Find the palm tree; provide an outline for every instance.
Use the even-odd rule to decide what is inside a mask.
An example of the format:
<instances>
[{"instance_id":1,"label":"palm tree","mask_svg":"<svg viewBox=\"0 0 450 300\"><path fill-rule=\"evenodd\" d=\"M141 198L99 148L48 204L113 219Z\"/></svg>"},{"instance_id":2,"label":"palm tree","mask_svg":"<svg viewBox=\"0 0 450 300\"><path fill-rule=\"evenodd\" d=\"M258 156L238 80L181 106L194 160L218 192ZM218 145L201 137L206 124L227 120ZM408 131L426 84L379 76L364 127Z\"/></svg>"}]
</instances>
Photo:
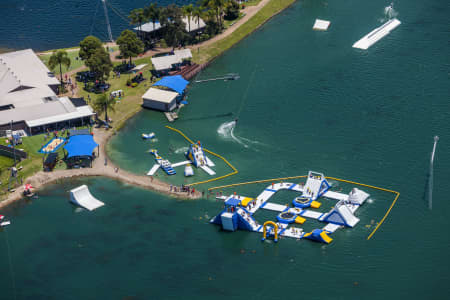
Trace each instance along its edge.
<instances>
[{"instance_id":1,"label":"palm tree","mask_svg":"<svg viewBox=\"0 0 450 300\"><path fill-rule=\"evenodd\" d=\"M62 69L62 65L64 65L67 69L70 67L71 61L69 57L67 52L63 50L59 50L57 51L52 53L51 57L49 59L49 66L51 70L54 70L59 64L60 74L61 92L63 89L63 82Z\"/></svg>"},{"instance_id":2,"label":"palm tree","mask_svg":"<svg viewBox=\"0 0 450 300\"><path fill-rule=\"evenodd\" d=\"M138 9L133 9L128 17L130 19L130 23L132 24L136 24L138 25L139 33L141 33L141 26L143 22L144 22L146 18L145 19L144 9L140 8Z\"/></svg>"},{"instance_id":3,"label":"palm tree","mask_svg":"<svg viewBox=\"0 0 450 300\"><path fill-rule=\"evenodd\" d=\"M105 115L105 121L108 125L108 114L107 116L108 109L114 112L115 111L114 107L115 103L115 99L108 96L104 93L100 95L94 100L93 105L94 110L99 114L103 113L104 111Z\"/></svg>"},{"instance_id":4,"label":"palm tree","mask_svg":"<svg viewBox=\"0 0 450 300\"><path fill-rule=\"evenodd\" d=\"M157 3L153 3L144 9L144 14L146 19L150 20L153 24L153 32L155 29L155 25L157 21L159 21L161 9L157 6Z\"/></svg>"},{"instance_id":5,"label":"palm tree","mask_svg":"<svg viewBox=\"0 0 450 300\"><path fill-rule=\"evenodd\" d=\"M225 5L226 1L227 0L211 0L208 2L208 6L216 10L217 21L219 25L219 28L222 28L222 23L223 9Z\"/></svg>"},{"instance_id":6,"label":"palm tree","mask_svg":"<svg viewBox=\"0 0 450 300\"><path fill-rule=\"evenodd\" d=\"M201 28L200 27L200 19L203 15L203 11L201 7L194 7L192 14L193 18L197 21L197 27L198 25L197 29Z\"/></svg>"},{"instance_id":7,"label":"palm tree","mask_svg":"<svg viewBox=\"0 0 450 300\"><path fill-rule=\"evenodd\" d=\"M183 14L187 17L188 21L188 28L189 34L191 30L190 29L191 17L192 19L194 9L193 4L190 4L183 7Z\"/></svg>"}]
</instances>

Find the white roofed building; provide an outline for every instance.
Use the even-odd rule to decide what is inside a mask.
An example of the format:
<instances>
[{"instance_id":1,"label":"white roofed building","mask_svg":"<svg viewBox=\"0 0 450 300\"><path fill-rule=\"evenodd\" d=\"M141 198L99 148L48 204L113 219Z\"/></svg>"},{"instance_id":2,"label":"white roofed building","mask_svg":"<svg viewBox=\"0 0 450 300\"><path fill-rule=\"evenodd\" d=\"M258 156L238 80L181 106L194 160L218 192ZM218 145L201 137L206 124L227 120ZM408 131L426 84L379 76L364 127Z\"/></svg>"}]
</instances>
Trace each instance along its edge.
<instances>
[{"instance_id":1,"label":"white roofed building","mask_svg":"<svg viewBox=\"0 0 450 300\"><path fill-rule=\"evenodd\" d=\"M143 100L143 107L144 107L161 111L167 111L165 112L172 111L176 106L176 100L179 95L177 92L169 91L152 87L147 90L147 92L142 96Z\"/></svg>"},{"instance_id":2,"label":"white roofed building","mask_svg":"<svg viewBox=\"0 0 450 300\"><path fill-rule=\"evenodd\" d=\"M60 83L31 49L1 54L0 55L0 130L5 130L10 128L12 121L14 130L21 129L26 130L30 134L41 132L48 128L53 129L78 125L90 121L91 116L95 114L91 108L83 101L74 101L67 97L58 98L56 94L57 89Z\"/></svg>"},{"instance_id":3,"label":"white roofed building","mask_svg":"<svg viewBox=\"0 0 450 300\"><path fill-rule=\"evenodd\" d=\"M183 49L181 50L175 50L173 54L164 56L154 57L151 58L152 63L155 71L161 74L167 74L170 70L175 69L183 64L184 60L192 59L192 54L190 49Z\"/></svg>"},{"instance_id":4,"label":"white roofed building","mask_svg":"<svg viewBox=\"0 0 450 300\"><path fill-rule=\"evenodd\" d=\"M200 18L199 19L197 23L197 18L191 17L189 22L187 17L186 16L181 19L182 20L186 27L185 28L186 32L191 33L195 33L205 28L206 26L205 22ZM147 22L149 23L142 24L139 30L139 27L132 28L136 31L140 31L143 35L148 34L150 33L159 31L162 27L160 23L155 21L155 25L153 22Z\"/></svg>"}]
</instances>

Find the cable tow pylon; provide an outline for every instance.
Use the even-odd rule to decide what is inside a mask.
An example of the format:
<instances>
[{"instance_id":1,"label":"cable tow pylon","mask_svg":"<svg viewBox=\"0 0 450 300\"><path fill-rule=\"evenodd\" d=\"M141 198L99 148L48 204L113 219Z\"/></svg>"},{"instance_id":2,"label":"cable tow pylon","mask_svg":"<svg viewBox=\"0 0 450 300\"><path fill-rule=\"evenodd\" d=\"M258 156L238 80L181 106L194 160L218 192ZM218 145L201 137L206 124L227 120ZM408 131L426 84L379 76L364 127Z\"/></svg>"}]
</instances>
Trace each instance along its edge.
<instances>
[{"instance_id":1,"label":"cable tow pylon","mask_svg":"<svg viewBox=\"0 0 450 300\"><path fill-rule=\"evenodd\" d=\"M106 20L107 26L108 35L110 42L114 42L112 35L111 28L108 15L106 4L106 0L102 0L103 4L104 12Z\"/></svg>"}]
</instances>

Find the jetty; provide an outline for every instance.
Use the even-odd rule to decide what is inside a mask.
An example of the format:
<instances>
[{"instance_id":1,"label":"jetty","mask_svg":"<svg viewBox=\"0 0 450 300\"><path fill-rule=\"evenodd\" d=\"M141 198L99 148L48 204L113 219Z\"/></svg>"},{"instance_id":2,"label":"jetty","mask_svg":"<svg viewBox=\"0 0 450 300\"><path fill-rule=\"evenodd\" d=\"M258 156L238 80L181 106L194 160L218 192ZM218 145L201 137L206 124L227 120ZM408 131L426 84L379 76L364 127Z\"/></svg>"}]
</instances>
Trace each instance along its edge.
<instances>
[{"instance_id":1,"label":"jetty","mask_svg":"<svg viewBox=\"0 0 450 300\"><path fill-rule=\"evenodd\" d=\"M239 74L235 73L231 73L229 74L228 74L217 77L206 79L200 80L196 80L195 83L199 83L212 81L223 80L236 80L240 79L240 78Z\"/></svg>"}]
</instances>

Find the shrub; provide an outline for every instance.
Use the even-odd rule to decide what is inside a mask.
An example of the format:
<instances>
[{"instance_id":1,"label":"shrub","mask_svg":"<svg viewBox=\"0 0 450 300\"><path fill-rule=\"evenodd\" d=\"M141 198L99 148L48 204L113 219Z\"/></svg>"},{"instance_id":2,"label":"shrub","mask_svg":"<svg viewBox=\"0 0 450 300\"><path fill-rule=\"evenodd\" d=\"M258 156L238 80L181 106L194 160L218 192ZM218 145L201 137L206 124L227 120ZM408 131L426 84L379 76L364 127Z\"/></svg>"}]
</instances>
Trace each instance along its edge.
<instances>
[{"instance_id":1,"label":"shrub","mask_svg":"<svg viewBox=\"0 0 450 300\"><path fill-rule=\"evenodd\" d=\"M229 20L234 20L239 17L239 5L236 1L232 0L229 2L228 2L225 8L225 12L224 19Z\"/></svg>"},{"instance_id":2,"label":"shrub","mask_svg":"<svg viewBox=\"0 0 450 300\"><path fill-rule=\"evenodd\" d=\"M168 47L166 41L163 39L161 39L159 43L161 48L167 48Z\"/></svg>"},{"instance_id":3,"label":"shrub","mask_svg":"<svg viewBox=\"0 0 450 300\"><path fill-rule=\"evenodd\" d=\"M204 33L200 35L200 40L203 41L207 40L211 37L206 33Z\"/></svg>"}]
</instances>

